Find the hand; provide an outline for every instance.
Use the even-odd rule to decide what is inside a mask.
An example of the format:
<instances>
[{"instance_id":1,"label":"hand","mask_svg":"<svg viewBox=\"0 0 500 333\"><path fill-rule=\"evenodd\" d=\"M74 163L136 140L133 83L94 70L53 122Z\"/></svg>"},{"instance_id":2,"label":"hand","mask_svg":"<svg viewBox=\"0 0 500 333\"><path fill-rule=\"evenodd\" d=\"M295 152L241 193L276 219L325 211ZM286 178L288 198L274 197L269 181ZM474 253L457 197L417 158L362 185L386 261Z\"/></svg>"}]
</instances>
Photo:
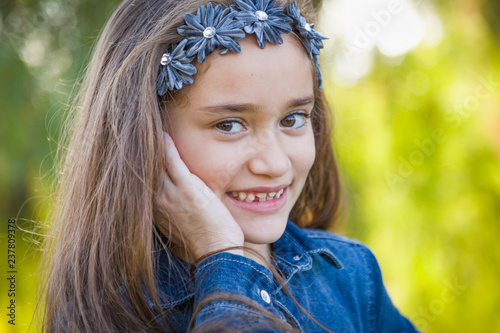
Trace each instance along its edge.
<instances>
[{"instance_id":1,"label":"hand","mask_svg":"<svg viewBox=\"0 0 500 333\"><path fill-rule=\"evenodd\" d=\"M162 177L158 195L158 203L168 219L167 225L159 225L162 232L175 244L185 249L194 261L212 252L220 251L232 247L243 246L244 242L243 232L226 207L210 188L198 177L190 172L188 168L181 159L172 139L168 134L164 133L166 164L165 168L162 172ZM227 252L243 255L243 249L234 249Z\"/></svg>"}]
</instances>

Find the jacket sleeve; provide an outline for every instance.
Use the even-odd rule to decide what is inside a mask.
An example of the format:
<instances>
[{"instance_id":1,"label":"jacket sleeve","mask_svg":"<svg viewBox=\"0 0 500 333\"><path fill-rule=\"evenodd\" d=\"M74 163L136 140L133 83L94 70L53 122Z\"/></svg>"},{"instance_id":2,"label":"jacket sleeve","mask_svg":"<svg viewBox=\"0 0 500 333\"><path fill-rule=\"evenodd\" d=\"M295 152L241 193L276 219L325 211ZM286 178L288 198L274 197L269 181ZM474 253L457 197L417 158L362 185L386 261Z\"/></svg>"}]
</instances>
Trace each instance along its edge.
<instances>
[{"instance_id":1,"label":"jacket sleeve","mask_svg":"<svg viewBox=\"0 0 500 333\"><path fill-rule=\"evenodd\" d=\"M228 253L219 253L204 260L195 270L195 309L191 323L191 329L195 331L204 330L222 332L226 330L231 331L244 331L249 328L249 323L253 324L251 331L276 332L280 329L273 330L273 322L283 317L274 305L271 292L273 288L273 276L270 270L254 261L245 257Z\"/></svg>"},{"instance_id":2,"label":"jacket sleeve","mask_svg":"<svg viewBox=\"0 0 500 333\"><path fill-rule=\"evenodd\" d=\"M371 299L369 300L370 306L373 310L372 316L374 328L372 332L389 333L409 333L418 332L411 322L399 312L392 302L383 283L381 271L377 261L373 253L369 249L365 247L366 253L365 258L369 266L370 274L369 278L373 284L373 293Z\"/></svg>"}]
</instances>

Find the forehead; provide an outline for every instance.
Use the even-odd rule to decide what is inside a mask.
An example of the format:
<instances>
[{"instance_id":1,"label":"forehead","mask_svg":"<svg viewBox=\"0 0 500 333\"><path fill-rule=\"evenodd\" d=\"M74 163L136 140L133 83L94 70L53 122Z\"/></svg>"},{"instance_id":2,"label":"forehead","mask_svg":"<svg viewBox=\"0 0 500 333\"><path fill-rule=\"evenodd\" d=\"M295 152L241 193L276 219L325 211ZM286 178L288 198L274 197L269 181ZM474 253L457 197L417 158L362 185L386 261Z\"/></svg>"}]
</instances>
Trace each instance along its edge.
<instances>
[{"instance_id":1,"label":"forehead","mask_svg":"<svg viewBox=\"0 0 500 333\"><path fill-rule=\"evenodd\" d=\"M241 53L230 53L223 56L214 51L199 68L199 73L194 77L195 81L193 85L188 87L184 96L189 106L201 106L205 104L242 102L243 103L267 103L313 95L313 66L304 48L295 36L288 34L282 36L285 43L278 45L268 43L263 50L258 46L253 35L249 35L240 41Z\"/></svg>"}]
</instances>

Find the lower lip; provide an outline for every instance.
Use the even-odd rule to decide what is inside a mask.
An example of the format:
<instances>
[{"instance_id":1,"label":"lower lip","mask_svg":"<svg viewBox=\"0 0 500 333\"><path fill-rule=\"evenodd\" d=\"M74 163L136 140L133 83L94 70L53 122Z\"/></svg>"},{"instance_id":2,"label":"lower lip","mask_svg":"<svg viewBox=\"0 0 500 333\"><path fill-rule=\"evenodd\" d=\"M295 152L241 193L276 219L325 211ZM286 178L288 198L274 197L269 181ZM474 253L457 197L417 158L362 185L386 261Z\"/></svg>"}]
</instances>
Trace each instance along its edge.
<instances>
[{"instance_id":1,"label":"lower lip","mask_svg":"<svg viewBox=\"0 0 500 333\"><path fill-rule=\"evenodd\" d=\"M280 198L265 201L249 202L244 201L240 201L232 197L226 193L227 197L237 206L249 211L263 213L267 213L279 211L286 203L288 187L284 189L284 190Z\"/></svg>"}]
</instances>

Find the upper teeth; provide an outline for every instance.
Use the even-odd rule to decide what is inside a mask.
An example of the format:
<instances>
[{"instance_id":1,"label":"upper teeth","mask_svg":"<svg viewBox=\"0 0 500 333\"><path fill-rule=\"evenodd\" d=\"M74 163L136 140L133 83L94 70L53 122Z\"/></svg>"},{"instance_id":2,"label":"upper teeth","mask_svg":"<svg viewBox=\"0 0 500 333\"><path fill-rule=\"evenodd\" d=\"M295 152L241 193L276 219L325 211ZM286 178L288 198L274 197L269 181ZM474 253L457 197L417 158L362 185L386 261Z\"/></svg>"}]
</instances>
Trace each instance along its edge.
<instances>
[{"instance_id":1,"label":"upper teeth","mask_svg":"<svg viewBox=\"0 0 500 333\"><path fill-rule=\"evenodd\" d=\"M232 196L240 201L252 202L257 199L260 201L272 200L274 197L279 198L282 194L284 190L285 189L282 189L277 192L272 192L268 193L264 192L254 193L256 192L249 193L232 191L231 194Z\"/></svg>"}]
</instances>

